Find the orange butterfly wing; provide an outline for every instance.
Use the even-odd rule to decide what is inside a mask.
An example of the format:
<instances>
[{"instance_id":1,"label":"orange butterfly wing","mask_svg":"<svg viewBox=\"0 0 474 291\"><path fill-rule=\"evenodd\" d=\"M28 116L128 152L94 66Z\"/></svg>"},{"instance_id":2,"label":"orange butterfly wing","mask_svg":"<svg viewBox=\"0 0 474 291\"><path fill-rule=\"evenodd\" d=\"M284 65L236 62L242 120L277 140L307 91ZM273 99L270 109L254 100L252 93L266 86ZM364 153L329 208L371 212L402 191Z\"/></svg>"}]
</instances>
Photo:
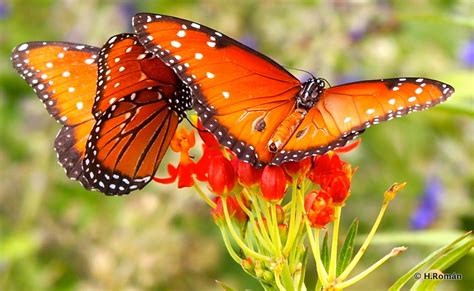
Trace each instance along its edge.
<instances>
[{"instance_id":1,"label":"orange butterfly wing","mask_svg":"<svg viewBox=\"0 0 474 291\"><path fill-rule=\"evenodd\" d=\"M185 20L168 16L142 13L134 17L133 24L140 41L145 47L174 69L181 79L192 88L195 95L194 107L199 115L205 128L213 132L221 144L233 150L239 158L258 165L270 162L274 155L268 151L267 144L271 136L283 119L295 109L295 95L300 91L300 81L271 59L210 28Z\"/></svg>"},{"instance_id":2,"label":"orange butterfly wing","mask_svg":"<svg viewBox=\"0 0 474 291\"><path fill-rule=\"evenodd\" d=\"M166 151L175 131L179 121L179 116L175 111L171 110L168 103L164 101L161 92L154 90L141 90L131 95L123 98L108 108L98 120L91 133L91 138L88 142L87 153L84 162L84 167L89 183L98 190L109 195L119 195L126 194L136 189L141 189L151 180L151 176L155 173Z\"/></svg>"},{"instance_id":3,"label":"orange butterfly wing","mask_svg":"<svg viewBox=\"0 0 474 291\"><path fill-rule=\"evenodd\" d=\"M12 53L12 65L33 89L41 100L52 117L64 126L57 135L55 142L55 148L60 163L64 168L68 177L74 180L79 180L86 188L90 188L83 174L81 165L85 152L85 143L95 121L91 113L93 103L96 90L97 68L96 58L99 52L99 48L79 44L60 42L28 42L17 46Z\"/></svg>"},{"instance_id":4,"label":"orange butterfly wing","mask_svg":"<svg viewBox=\"0 0 474 291\"><path fill-rule=\"evenodd\" d=\"M122 98L145 88L158 87L168 95L172 94L179 80L173 72L151 53L146 52L144 47L139 44L137 38L134 34L124 34L113 35L106 43L100 51L98 64L99 68L99 76L97 80L97 95L93 109L94 116L98 117L112 104L116 101Z\"/></svg>"},{"instance_id":5,"label":"orange butterfly wing","mask_svg":"<svg viewBox=\"0 0 474 291\"><path fill-rule=\"evenodd\" d=\"M108 195L119 195L126 194L136 189L141 189L149 182L156 171L166 151L177 126L185 111L190 108L190 92L168 66L151 54L147 54L142 46L138 43L135 34L120 34L110 38L100 52L99 60L98 94L95 100L93 111L97 121L91 131L90 138L87 143L87 151L83 164L88 182L92 187Z\"/></svg>"},{"instance_id":6,"label":"orange butterfly wing","mask_svg":"<svg viewBox=\"0 0 474 291\"><path fill-rule=\"evenodd\" d=\"M310 109L305 118L281 152L275 159L274 163L278 164L286 161L299 160L307 156L322 154L332 149L342 146L372 125L416 111L427 109L446 100L454 92L454 88L447 84L435 80L424 78L399 78L393 79L363 81L332 87L324 90L317 105Z\"/></svg>"}]
</instances>

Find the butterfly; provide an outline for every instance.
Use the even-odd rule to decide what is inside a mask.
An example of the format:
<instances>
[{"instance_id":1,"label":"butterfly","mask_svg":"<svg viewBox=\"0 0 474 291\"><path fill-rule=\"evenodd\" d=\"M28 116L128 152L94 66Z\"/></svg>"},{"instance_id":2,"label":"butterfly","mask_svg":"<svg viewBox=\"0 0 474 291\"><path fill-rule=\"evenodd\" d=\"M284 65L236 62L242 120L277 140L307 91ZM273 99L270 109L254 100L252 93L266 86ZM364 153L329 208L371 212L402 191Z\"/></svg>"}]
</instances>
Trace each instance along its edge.
<instances>
[{"instance_id":1,"label":"butterfly","mask_svg":"<svg viewBox=\"0 0 474 291\"><path fill-rule=\"evenodd\" d=\"M155 173L167 149L178 124L185 117L185 111L191 108L190 91L164 63L146 51L133 34L119 34L110 38L101 49L87 45L63 42L30 42L21 44L14 49L12 55L12 65L33 89L44 104L49 113L63 126L55 140L55 148L60 163L64 168L68 177L75 180L79 180L86 189L98 190L109 195L121 195L144 187Z\"/></svg>"},{"instance_id":2,"label":"butterfly","mask_svg":"<svg viewBox=\"0 0 474 291\"><path fill-rule=\"evenodd\" d=\"M289 161L298 161L310 156L321 155L330 150L343 146L372 125L416 111L426 109L446 100L454 91L452 86L435 80L424 78L396 78L355 82L327 88L325 79L313 77L303 83L272 59L219 32L200 24L175 17L140 12L133 19L134 30L143 46L172 68L185 84L191 87L194 95L193 106L202 122L203 126L213 133L222 145L230 149L241 159L259 167L265 164L279 164Z\"/></svg>"}]
</instances>

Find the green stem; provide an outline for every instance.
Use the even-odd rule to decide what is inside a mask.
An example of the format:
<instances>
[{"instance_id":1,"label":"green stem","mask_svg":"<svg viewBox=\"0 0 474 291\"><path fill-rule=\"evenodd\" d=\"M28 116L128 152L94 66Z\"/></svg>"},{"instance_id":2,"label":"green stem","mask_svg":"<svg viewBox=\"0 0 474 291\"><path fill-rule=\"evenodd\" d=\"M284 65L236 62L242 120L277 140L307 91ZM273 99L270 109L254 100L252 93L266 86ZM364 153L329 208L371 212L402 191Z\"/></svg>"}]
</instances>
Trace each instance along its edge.
<instances>
[{"instance_id":1,"label":"green stem","mask_svg":"<svg viewBox=\"0 0 474 291\"><path fill-rule=\"evenodd\" d=\"M282 246L280 234L278 224L278 222L276 210L276 203L271 203L270 207L271 213L271 225L275 234L275 240L276 240L274 244L276 244L276 251L279 257L280 255L281 257L281 252Z\"/></svg>"},{"instance_id":2,"label":"green stem","mask_svg":"<svg viewBox=\"0 0 474 291\"><path fill-rule=\"evenodd\" d=\"M393 257L398 255L402 252L406 250L406 247L397 247L399 248L394 248L390 253L386 255L378 261L358 275L346 281L341 283L334 286L335 289L342 289L350 286L356 283L364 278L369 274L379 267L388 260Z\"/></svg>"},{"instance_id":3,"label":"green stem","mask_svg":"<svg viewBox=\"0 0 474 291\"><path fill-rule=\"evenodd\" d=\"M338 243L339 229L341 213L341 206L336 206L335 209L335 220L333 226L333 233L331 245L331 252L328 275L329 275L329 282L333 282L336 278L336 272L337 258L338 248L337 250Z\"/></svg>"},{"instance_id":4,"label":"green stem","mask_svg":"<svg viewBox=\"0 0 474 291\"><path fill-rule=\"evenodd\" d=\"M262 215L262 213L259 206L258 199L258 195L253 195L253 198L244 188L243 192L247 199L251 202L254 207L254 211L257 218L258 225L255 225L255 228L258 228L262 235L263 239L266 243L265 244L270 247L273 252L275 252L275 246L271 243L271 239L269 234L267 231L266 224L263 220Z\"/></svg>"},{"instance_id":5,"label":"green stem","mask_svg":"<svg viewBox=\"0 0 474 291\"><path fill-rule=\"evenodd\" d=\"M295 222L297 211L298 192L296 180L295 180L292 185L292 197L290 202L289 205L291 205L290 220L288 228L288 235L286 243L283 250L283 254L287 255L290 251L292 248L297 231L299 229L299 225L296 225Z\"/></svg>"},{"instance_id":6,"label":"green stem","mask_svg":"<svg viewBox=\"0 0 474 291\"><path fill-rule=\"evenodd\" d=\"M213 209L217 208L216 207L216 203L209 198L202 190L197 183L194 183L194 188L204 201Z\"/></svg>"},{"instance_id":7,"label":"green stem","mask_svg":"<svg viewBox=\"0 0 474 291\"><path fill-rule=\"evenodd\" d=\"M229 230L231 235L234 240L238 245L246 254L246 255L249 254L254 257L261 260L265 261L269 261L272 259L269 257L261 254L249 248L241 239L235 231L230 217L229 212L228 214L227 200L225 196L222 197L222 198L224 214L227 225L228 230Z\"/></svg>"},{"instance_id":8,"label":"green stem","mask_svg":"<svg viewBox=\"0 0 474 291\"><path fill-rule=\"evenodd\" d=\"M278 275L275 271L274 275L275 279L275 282L279 290L284 291L286 291L286 288L283 286L281 280L280 282L279 273Z\"/></svg>"},{"instance_id":9,"label":"green stem","mask_svg":"<svg viewBox=\"0 0 474 291\"><path fill-rule=\"evenodd\" d=\"M295 290L294 289L295 282L293 282L293 277L291 276L291 272L289 266L285 260L283 263L282 273L282 277L285 288L285 290L291 291ZM282 259L284 259L283 257Z\"/></svg>"},{"instance_id":10,"label":"green stem","mask_svg":"<svg viewBox=\"0 0 474 291\"><path fill-rule=\"evenodd\" d=\"M355 267L361 258L364 254L373 238L378 228L386 210L390 202L390 200L384 200L384 202L376 220L369 234L357 253L354 257L353 259L343 272L338 278L339 281L344 281Z\"/></svg>"},{"instance_id":11,"label":"green stem","mask_svg":"<svg viewBox=\"0 0 474 291\"><path fill-rule=\"evenodd\" d=\"M236 253L231 244L223 226L219 225L219 228L226 248L231 257L233 258L236 263L241 264L242 262L242 258Z\"/></svg>"},{"instance_id":12,"label":"green stem","mask_svg":"<svg viewBox=\"0 0 474 291\"><path fill-rule=\"evenodd\" d=\"M262 226L263 229L268 229L269 236L271 240L272 245L274 245L275 249L275 254L276 258L280 252L276 243L277 237L275 232L275 228L273 226L273 220L265 200L264 200L259 197L257 200L261 203L260 208L262 210L264 217L265 215L266 222Z\"/></svg>"},{"instance_id":13,"label":"green stem","mask_svg":"<svg viewBox=\"0 0 474 291\"><path fill-rule=\"evenodd\" d=\"M270 241L270 240L264 238L257 224L254 216L252 212L246 207L241 198L239 194L236 196L239 206L242 208L249 218L251 229L252 227L252 233L256 236L258 244L264 247L270 253L275 251L273 246Z\"/></svg>"},{"instance_id":14,"label":"green stem","mask_svg":"<svg viewBox=\"0 0 474 291\"><path fill-rule=\"evenodd\" d=\"M317 269L318 278L324 286L328 286L329 284L328 279L328 275L325 269L322 261L320 252L319 233L319 229L316 229L316 234L315 232L314 236L308 220L306 219L305 221L307 233L308 239L309 237L310 244L315 261Z\"/></svg>"}]
</instances>

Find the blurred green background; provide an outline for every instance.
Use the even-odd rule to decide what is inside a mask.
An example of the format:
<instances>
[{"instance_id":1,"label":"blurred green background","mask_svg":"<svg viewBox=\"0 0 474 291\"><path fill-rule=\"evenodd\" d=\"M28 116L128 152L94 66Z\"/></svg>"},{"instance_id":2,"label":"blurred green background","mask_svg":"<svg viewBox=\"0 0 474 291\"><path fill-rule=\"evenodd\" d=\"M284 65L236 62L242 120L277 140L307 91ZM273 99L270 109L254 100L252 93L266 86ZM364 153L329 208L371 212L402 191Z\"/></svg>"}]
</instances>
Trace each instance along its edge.
<instances>
[{"instance_id":1,"label":"blurred green background","mask_svg":"<svg viewBox=\"0 0 474 291\"><path fill-rule=\"evenodd\" d=\"M56 161L53 145L54 137L60 126L51 119L31 89L11 68L9 57L12 48L21 42L37 40L61 40L100 46L113 34L131 31L131 17L137 12L155 12L190 19L221 31L261 51L286 66L307 70L335 84L357 80L406 76L420 76L438 79L453 85L457 92L448 102L435 108L376 126L367 130L358 149L343 157L359 169L353 180L352 195L343 211L344 227L357 216L361 220L360 232L367 232L380 207L384 190L393 182L408 181L408 186L392 204L381 227L378 243L370 248L360 268L367 267L395 246L408 245L408 251L393 260L352 289L384 289L427 254L473 226L474 96L474 3L470 1L433 0L397 1L187 1L165 0L142 1L46 0L12 1L0 0L0 290L217 290L216 279L238 289L261 288L228 258L205 203L190 189L177 190L175 185L167 186L152 183L143 190L124 197L107 197L99 193L86 191L77 182L69 181ZM442 282L442 290L473 290L472 254L455 265L448 271L461 273L465 279L455 282ZM169 153L163 164L177 161L177 155ZM166 175L163 165L157 175ZM310 268L309 281L315 270Z\"/></svg>"}]
</instances>

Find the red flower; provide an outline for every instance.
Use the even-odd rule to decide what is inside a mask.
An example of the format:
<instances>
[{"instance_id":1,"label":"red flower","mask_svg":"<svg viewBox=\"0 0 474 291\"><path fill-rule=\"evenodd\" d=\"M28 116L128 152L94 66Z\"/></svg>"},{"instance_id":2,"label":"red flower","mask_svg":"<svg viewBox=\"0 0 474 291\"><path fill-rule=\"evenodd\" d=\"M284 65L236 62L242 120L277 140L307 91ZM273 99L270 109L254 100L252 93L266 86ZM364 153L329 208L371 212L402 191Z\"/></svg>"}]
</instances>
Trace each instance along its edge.
<instances>
[{"instance_id":1,"label":"red flower","mask_svg":"<svg viewBox=\"0 0 474 291\"><path fill-rule=\"evenodd\" d=\"M314 166L308 174L308 177L312 182L320 185L322 189L330 195L335 205L342 205L351 192L349 191L351 182L352 172L351 166L340 159L338 155L334 153L329 153L322 156L317 156L314 160Z\"/></svg>"},{"instance_id":2,"label":"red flower","mask_svg":"<svg viewBox=\"0 0 474 291\"><path fill-rule=\"evenodd\" d=\"M309 157L297 162L290 161L283 164L282 166L288 175L292 177L294 179L302 179L307 173L311 168L312 163L312 159Z\"/></svg>"},{"instance_id":3,"label":"red flower","mask_svg":"<svg viewBox=\"0 0 474 291\"><path fill-rule=\"evenodd\" d=\"M188 131L182 126L179 130L177 130L170 143L170 146L173 151L180 153L180 161L177 167L175 167L168 163L168 172L170 176L167 178L161 178L153 177L154 181L164 184L168 184L172 183L178 179L178 188L189 187L193 186L194 184L193 174L195 173L195 164L192 160L189 155L189 150L194 146L195 142L195 137L193 131ZM199 176L198 180L202 180Z\"/></svg>"},{"instance_id":4,"label":"red flower","mask_svg":"<svg viewBox=\"0 0 474 291\"><path fill-rule=\"evenodd\" d=\"M323 191L315 192L317 191L313 191L305 196L305 208L307 215L307 217L312 227L318 228L322 228L326 226L330 222L334 220L334 205L332 204L332 200L329 194Z\"/></svg>"},{"instance_id":5,"label":"red flower","mask_svg":"<svg viewBox=\"0 0 474 291\"><path fill-rule=\"evenodd\" d=\"M263 169L258 169L254 167L250 164L246 162L242 161L237 158L232 158L231 162L237 174L238 180L243 186L250 187L256 185L260 180L262 173Z\"/></svg>"},{"instance_id":6,"label":"red flower","mask_svg":"<svg viewBox=\"0 0 474 291\"><path fill-rule=\"evenodd\" d=\"M214 157L211 161L209 165L208 174L208 182L211 189L215 194L220 195L225 194L232 190L236 184L237 179L236 174L232 165L230 161L221 154L221 155Z\"/></svg>"},{"instance_id":7,"label":"red flower","mask_svg":"<svg viewBox=\"0 0 474 291\"><path fill-rule=\"evenodd\" d=\"M223 155L222 148L213 134L203 127L200 121L197 121L197 126L199 135L203 141L202 148L203 152L202 156L196 165L196 174L197 178L201 181L207 181L207 177L209 169L210 163L214 158Z\"/></svg>"},{"instance_id":8,"label":"red flower","mask_svg":"<svg viewBox=\"0 0 474 291\"><path fill-rule=\"evenodd\" d=\"M284 196L286 189L286 175L282 168L278 166L267 165L263 170L260 181L261 192L264 198L269 201L276 201L281 200Z\"/></svg>"},{"instance_id":9,"label":"red flower","mask_svg":"<svg viewBox=\"0 0 474 291\"><path fill-rule=\"evenodd\" d=\"M227 207L230 217L235 219L239 222L244 223L249 219L246 214L237 201L236 197L227 196L226 199ZM223 202L221 197L217 197L212 200L217 204L215 208L211 209L211 213L216 223L223 222L225 221L225 216L223 206Z\"/></svg>"}]
</instances>

